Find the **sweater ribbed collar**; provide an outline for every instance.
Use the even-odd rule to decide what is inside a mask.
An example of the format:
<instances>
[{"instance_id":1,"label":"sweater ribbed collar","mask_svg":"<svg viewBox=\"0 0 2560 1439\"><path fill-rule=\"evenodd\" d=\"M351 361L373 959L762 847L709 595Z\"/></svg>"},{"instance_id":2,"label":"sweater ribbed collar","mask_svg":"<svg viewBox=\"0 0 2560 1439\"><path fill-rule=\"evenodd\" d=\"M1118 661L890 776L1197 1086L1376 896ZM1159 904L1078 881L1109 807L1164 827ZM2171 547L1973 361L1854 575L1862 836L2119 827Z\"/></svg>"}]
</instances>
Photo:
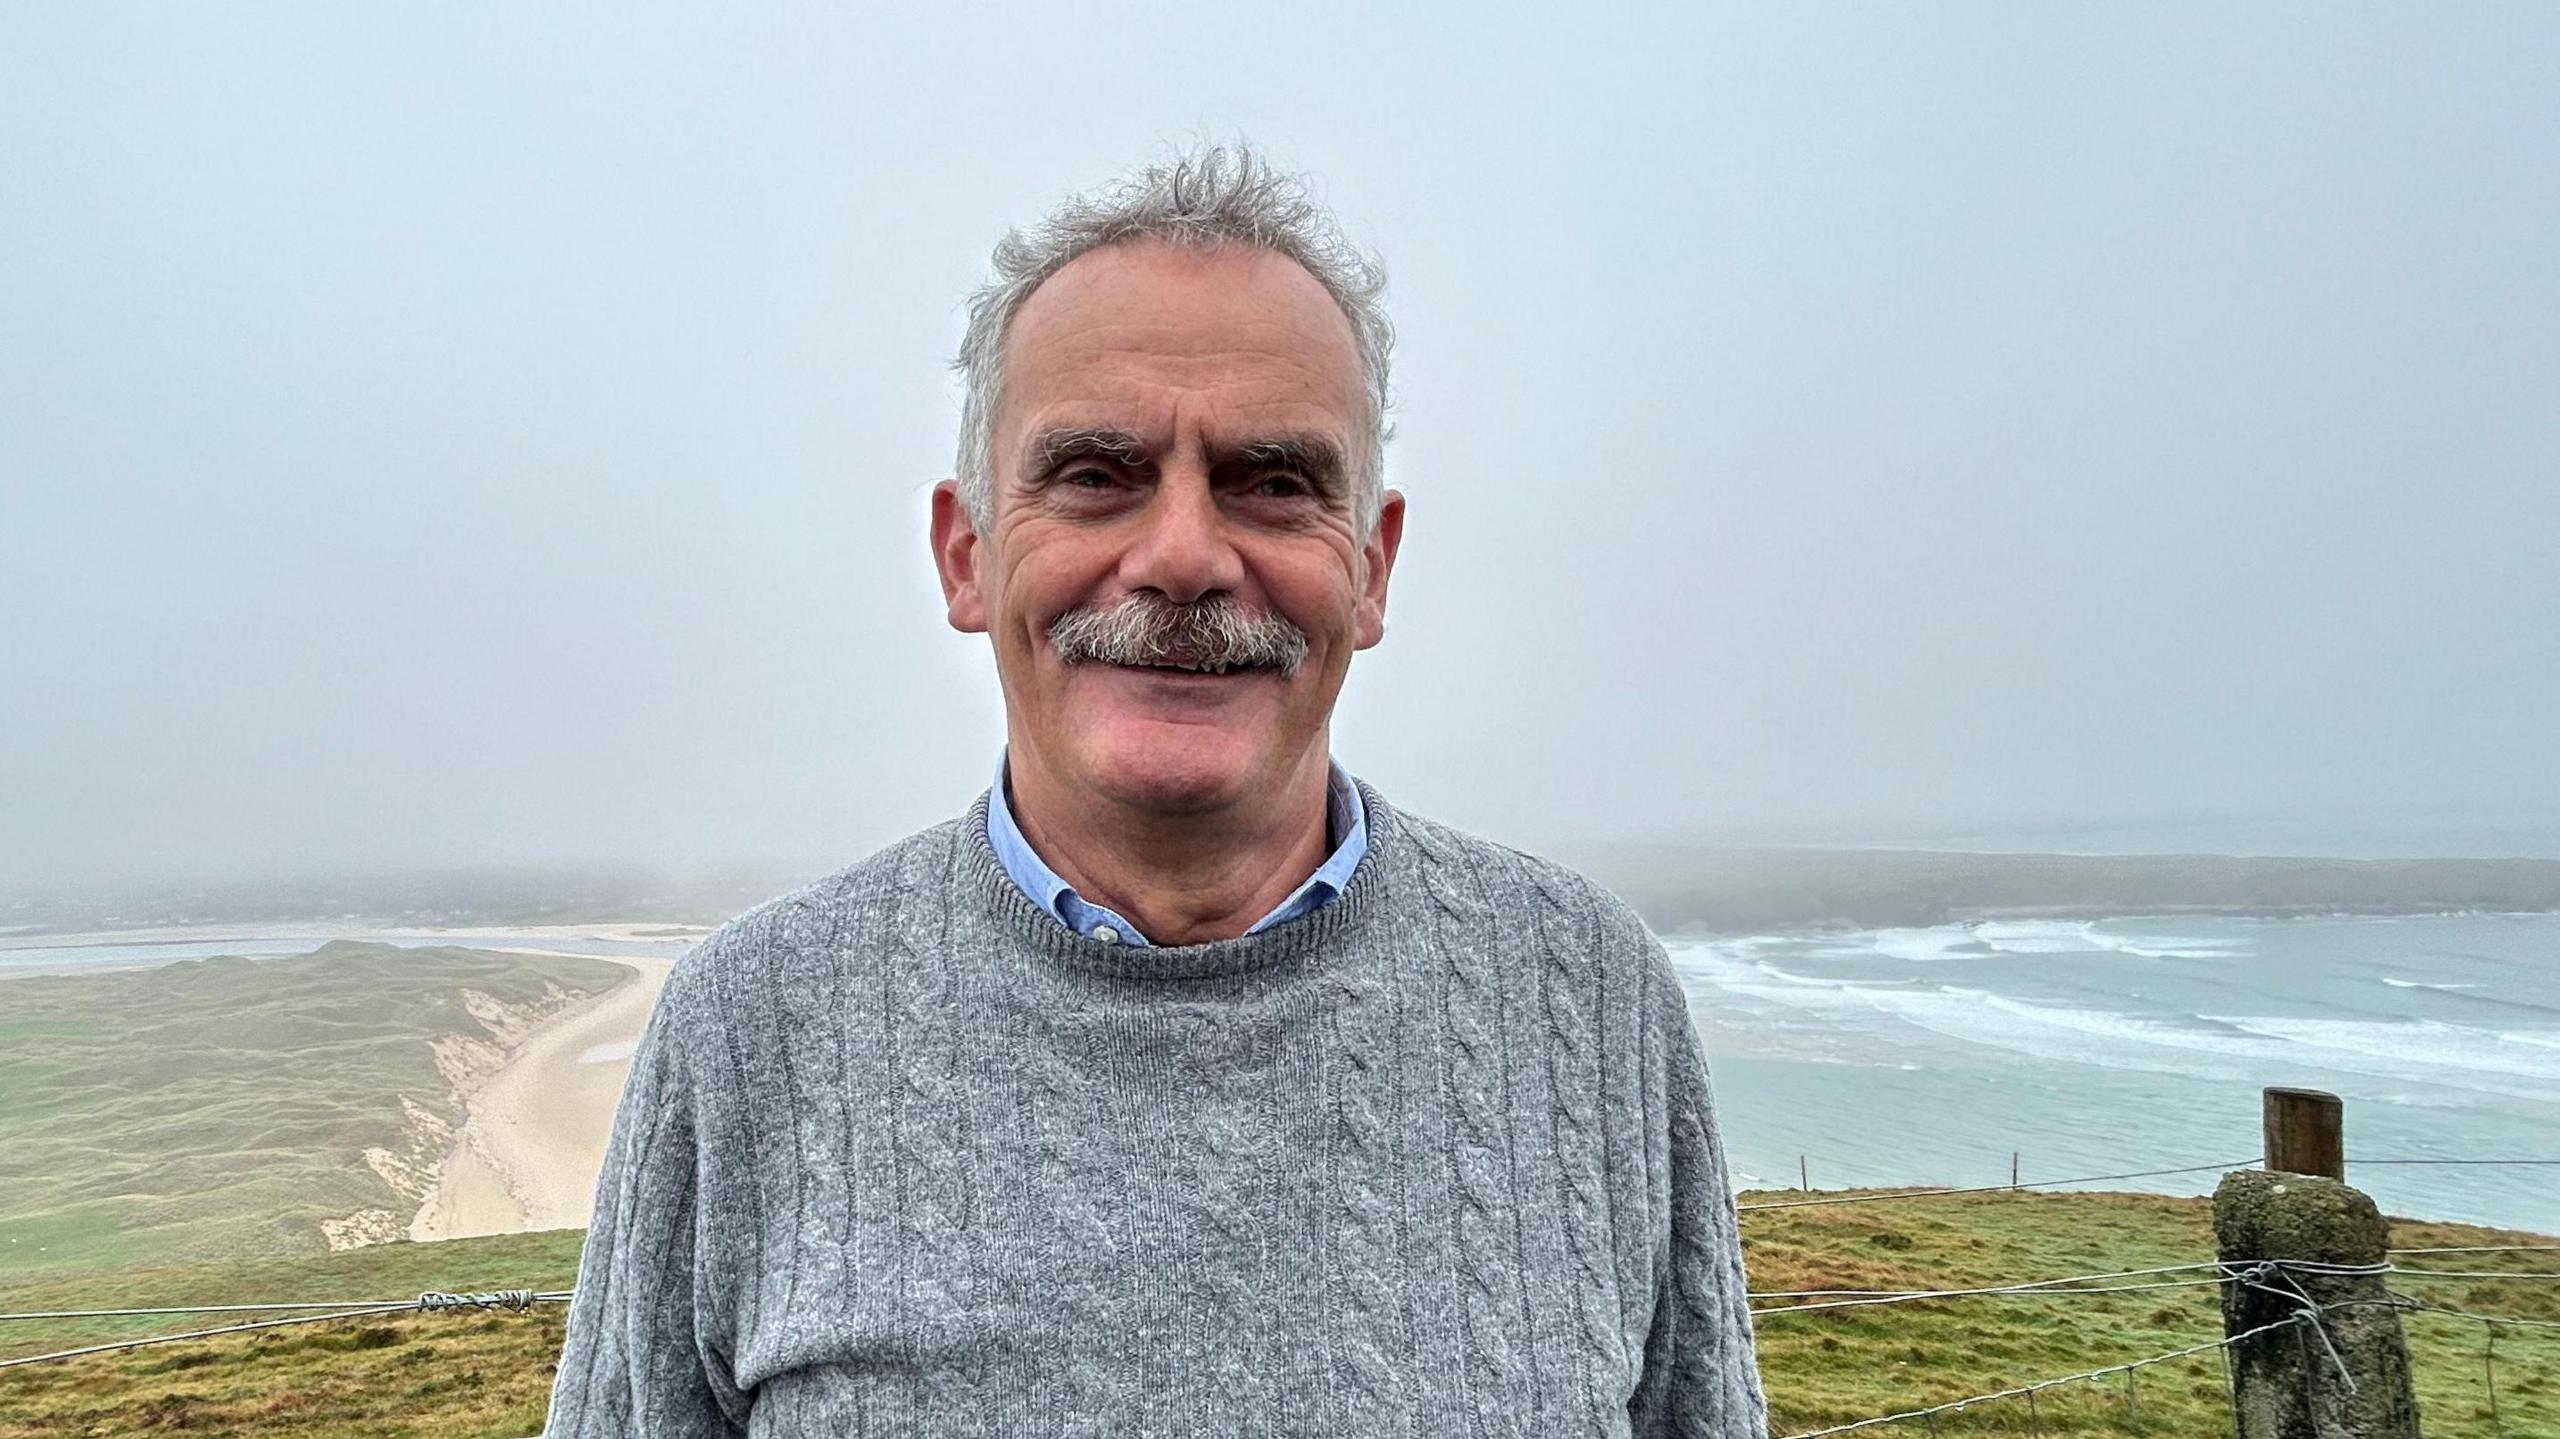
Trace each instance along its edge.
<instances>
[{"instance_id":1,"label":"sweater ribbed collar","mask_svg":"<svg viewBox=\"0 0 2560 1439\"><path fill-rule=\"evenodd\" d=\"M982 792L960 823L956 857L960 890L1041 955L1076 969L1132 980L1182 980L1215 978L1304 962L1343 936L1356 932L1379 904L1384 868L1399 861L1406 843L1400 816L1370 784L1354 777L1368 816L1368 848L1337 898L1308 913L1256 933L1193 945L1136 947L1109 944L1077 934L1025 895L1002 865L989 840L987 821L992 790Z\"/></svg>"}]
</instances>

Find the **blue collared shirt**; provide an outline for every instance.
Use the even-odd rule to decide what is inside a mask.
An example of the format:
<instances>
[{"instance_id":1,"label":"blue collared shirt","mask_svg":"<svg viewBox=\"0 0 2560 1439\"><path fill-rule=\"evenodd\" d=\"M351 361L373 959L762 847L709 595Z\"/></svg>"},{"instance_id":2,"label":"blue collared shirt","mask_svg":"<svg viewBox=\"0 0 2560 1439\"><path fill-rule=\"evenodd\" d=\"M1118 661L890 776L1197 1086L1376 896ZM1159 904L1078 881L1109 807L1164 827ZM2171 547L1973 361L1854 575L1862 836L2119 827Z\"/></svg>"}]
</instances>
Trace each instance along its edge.
<instances>
[{"instance_id":1,"label":"blue collared shirt","mask_svg":"<svg viewBox=\"0 0 2560 1439\"><path fill-rule=\"evenodd\" d=\"M1124 946L1149 947L1151 943L1129 921L1111 909L1088 902L1038 856L1017 826L1006 796L1006 760L1001 756L988 807L988 836L996 857L1010 878L1038 905L1082 936ZM1281 903L1245 932L1250 934L1299 917L1332 901L1342 892L1367 848L1365 807L1352 780L1338 763L1331 763L1328 791L1328 833L1339 838L1330 856Z\"/></svg>"}]
</instances>

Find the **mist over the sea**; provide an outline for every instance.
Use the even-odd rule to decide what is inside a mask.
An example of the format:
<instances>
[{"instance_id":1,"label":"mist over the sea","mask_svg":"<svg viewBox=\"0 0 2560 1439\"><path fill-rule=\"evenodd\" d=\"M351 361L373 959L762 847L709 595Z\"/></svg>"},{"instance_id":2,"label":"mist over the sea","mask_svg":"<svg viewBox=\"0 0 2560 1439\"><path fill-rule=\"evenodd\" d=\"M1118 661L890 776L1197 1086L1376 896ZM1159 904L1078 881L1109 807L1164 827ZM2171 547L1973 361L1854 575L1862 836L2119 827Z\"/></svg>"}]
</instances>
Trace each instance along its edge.
<instances>
[{"instance_id":1,"label":"mist over the sea","mask_svg":"<svg viewBox=\"0 0 2560 1439\"><path fill-rule=\"evenodd\" d=\"M1390 478L1412 501L1385 643L1356 662L1338 720L1338 753L1400 804L1529 848L1612 840L2233 848L2295 853L2560 853L2560 406L2560 89L2550 82L2560 11L2526 4L2372 10L1814 6L1501 17L1450 6L1134 11L1116 25L1045 7L707 13L50 5L0 15L0 820L0 888L128 876L267 877L496 863L834 866L962 809L994 772L999 704L983 641L945 628L924 545L927 486L951 467L960 304L1001 232L1187 133L1243 133L1319 179L1356 238L1385 254L1400 341Z\"/></svg>"}]
</instances>

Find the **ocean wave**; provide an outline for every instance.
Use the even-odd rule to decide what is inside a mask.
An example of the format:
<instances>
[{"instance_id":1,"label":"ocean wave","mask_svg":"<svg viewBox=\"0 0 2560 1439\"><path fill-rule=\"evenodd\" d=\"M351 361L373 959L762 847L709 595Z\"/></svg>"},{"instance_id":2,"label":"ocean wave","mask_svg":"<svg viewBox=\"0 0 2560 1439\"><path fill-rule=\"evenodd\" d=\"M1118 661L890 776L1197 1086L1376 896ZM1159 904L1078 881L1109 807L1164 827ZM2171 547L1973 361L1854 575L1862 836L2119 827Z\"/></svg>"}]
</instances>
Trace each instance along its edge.
<instances>
[{"instance_id":1,"label":"ocean wave","mask_svg":"<svg viewBox=\"0 0 2560 1439\"><path fill-rule=\"evenodd\" d=\"M2046 1062L2159 1072L2220 1081L2266 1082L2308 1069L2543 1103L2560 1103L2560 1048L2519 1042L2506 1033L2427 1021L2388 1021L2213 1015L2160 1018L2100 1009L2029 1003L1978 989L1944 985L1932 991L1865 990L1856 997L1932 1033Z\"/></svg>"},{"instance_id":2,"label":"ocean wave","mask_svg":"<svg viewBox=\"0 0 2560 1439\"><path fill-rule=\"evenodd\" d=\"M2223 959L2248 957L2247 948L2235 948L2230 940L2174 933L2122 932L2124 921L1986 920L1967 924L1878 930L1857 936L1857 948L1830 947L1817 952L1841 958L1868 952L1919 963L2016 955L2088 955L2121 954L2154 959Z\"/></svg>"},{"instance_id":3,"label":"ocean wave","mask_svg":"<svg viewBox=\"0 0 2560 1439\"><path fill-rule=\"evenodd\" d=\"M2241 1030L2335 1057L2328 1067L2379 1073L2389 1077L2428 1077L2426 1071L2472 1077L2496 1075L2560 1083L2560 1046L2519 1041L2509 1033L2428 1021L2388 1021L2254 1017L2227 1017L2221 1021ZM2546 1096L2560 1100L2560 1087Z\"/></svg>"}]
</instances>

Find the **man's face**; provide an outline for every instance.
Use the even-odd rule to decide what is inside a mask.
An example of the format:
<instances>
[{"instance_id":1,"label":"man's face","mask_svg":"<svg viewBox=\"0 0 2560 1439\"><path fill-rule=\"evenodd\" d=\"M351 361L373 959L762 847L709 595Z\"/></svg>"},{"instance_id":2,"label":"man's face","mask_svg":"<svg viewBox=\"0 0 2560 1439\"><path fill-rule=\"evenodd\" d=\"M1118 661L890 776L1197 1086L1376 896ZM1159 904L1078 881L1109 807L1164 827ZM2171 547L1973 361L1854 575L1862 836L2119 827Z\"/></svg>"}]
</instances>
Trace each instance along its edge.
<instances>
[{"instance_id":1,"label":"man's face","mask_svg":"<svg viewBox=\"0 0 2560 1439\"><path fill-rule=\"evenodd\" d=\"M993 423L993 521L976 534L951 481L934 493L933 541L954 627L991 635L1007 706L1009 744L1017 776L1035 765L1047 787L1164 814L1215 812L1323 767L1329 717L1352 653L1382 637L1387 580L1401 532L1402 498L1392 494L1368 536L1359 534L1352 484L1367 439L1362 378L1350 327L1327 292L1294 261L1254 248L1184 249L1142 240L1087 253L1047 280L1017 312L1005 345L1003 400ZM1169 622L1223 606L1265 640L1303 636L1303 660L1205 673L1177 666L1235 650L1190 625ZM1126 605L1120 631L1090 623Z\"/></svg>"}]
</instances>

